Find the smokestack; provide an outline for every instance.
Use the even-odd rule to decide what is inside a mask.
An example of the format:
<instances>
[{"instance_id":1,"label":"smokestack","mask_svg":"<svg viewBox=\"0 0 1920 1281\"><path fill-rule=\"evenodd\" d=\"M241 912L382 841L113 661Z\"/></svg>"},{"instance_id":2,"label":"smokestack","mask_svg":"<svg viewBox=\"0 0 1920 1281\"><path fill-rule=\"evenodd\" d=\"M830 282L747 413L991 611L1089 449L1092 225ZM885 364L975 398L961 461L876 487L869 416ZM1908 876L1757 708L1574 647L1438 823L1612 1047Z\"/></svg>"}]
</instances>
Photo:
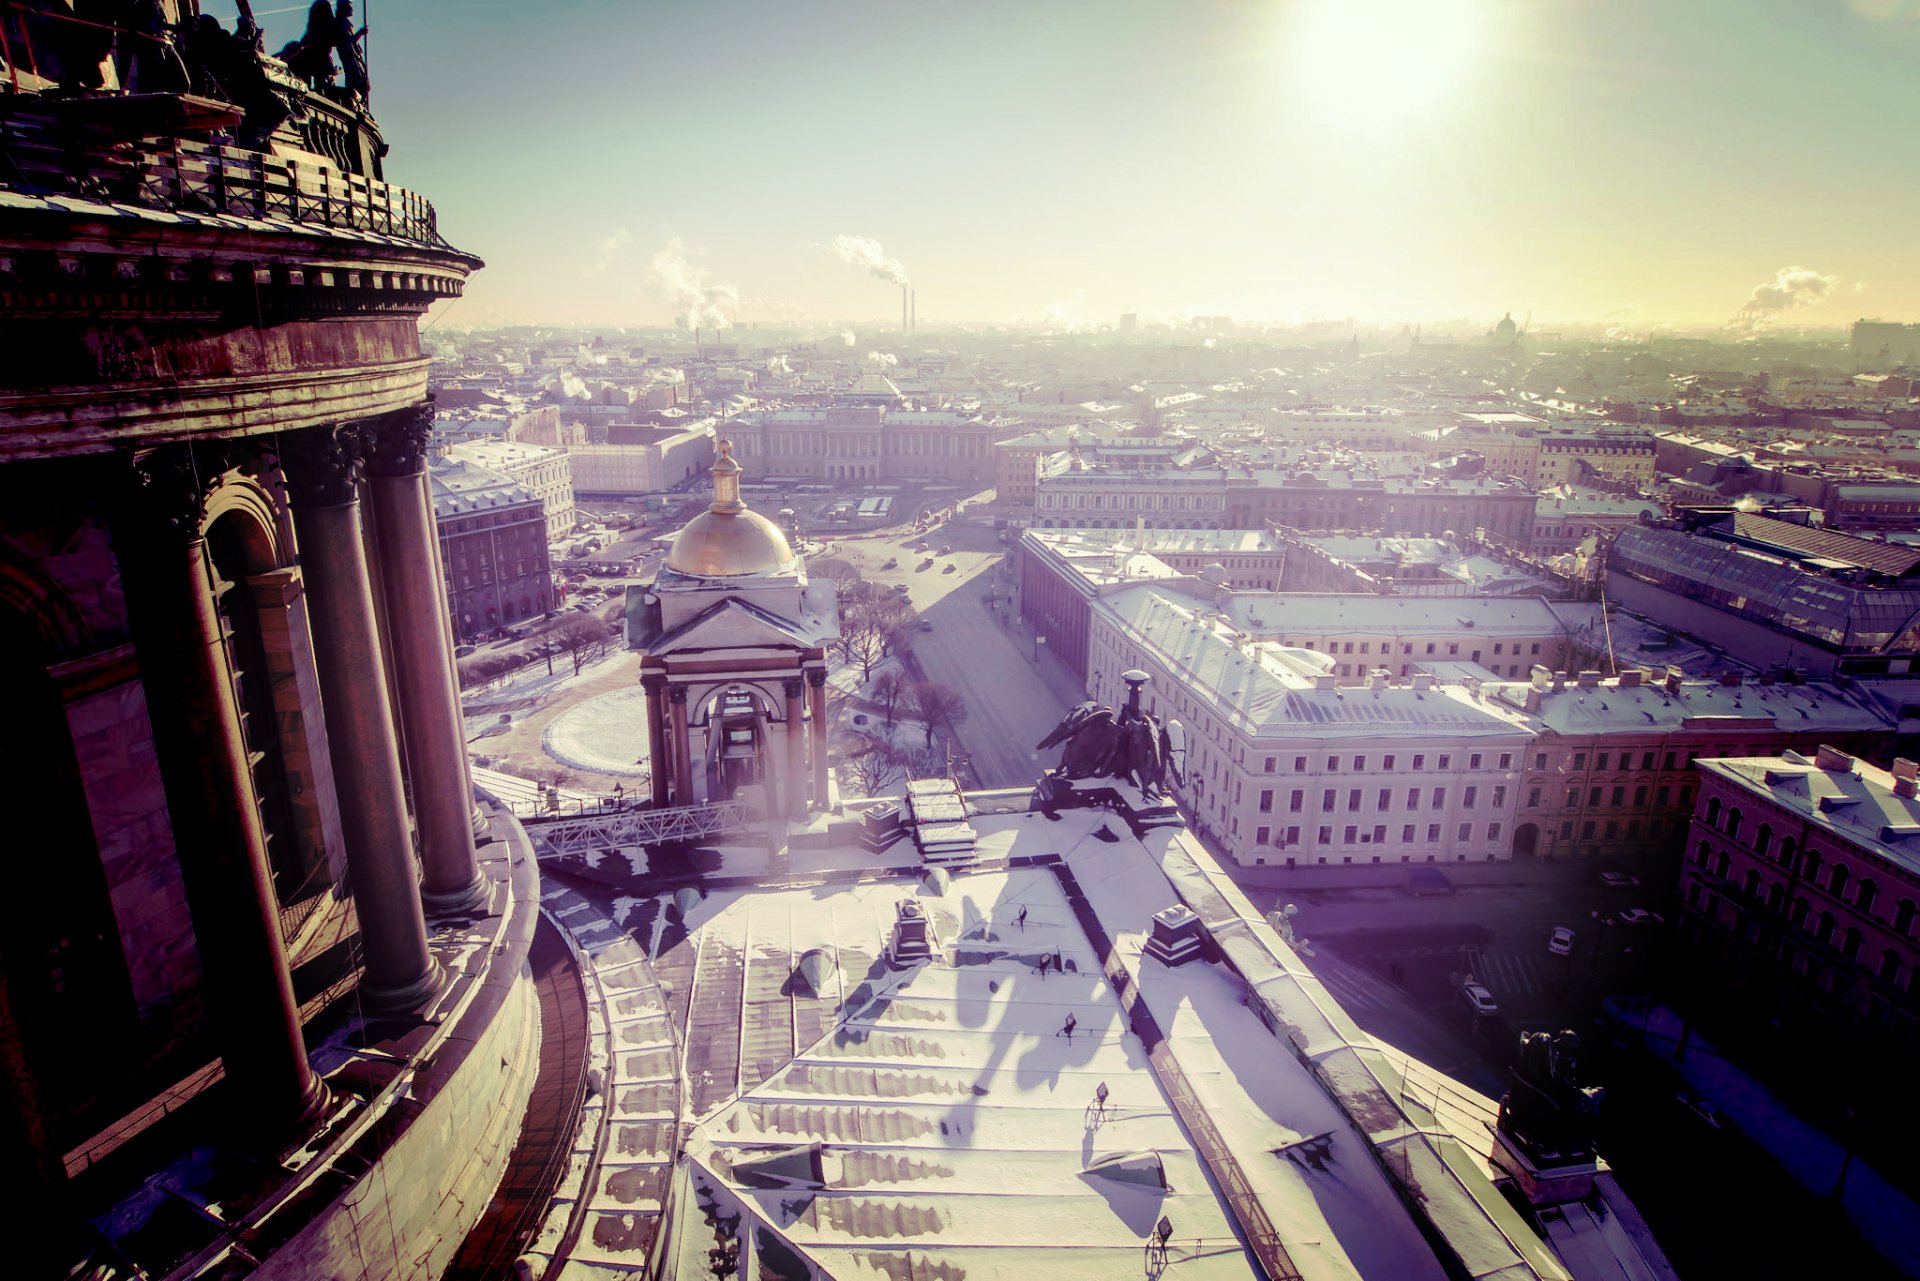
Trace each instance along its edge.
<instances>
[{"instance_id":1,"label":"smokestack","mask_svg":"<svg viewBox=\"0 0 1920 1281\"><path fill-rule=\"evenodd\" d=\"M696 326L693 331L693 341L697 352L700 342L700 336L701 332L700 327Z\"/></svg>"},{"instance_id":2,"label":"smokestack","mask_svg":"<svg viewBox=\"0 0 1920 1281\"><path fill-rule=\"evenodd\" d=\"M909 333L917 333L917 290L911 290L909 294Z\"/></svg>"},{"instance_id":3,"label":"smokestack","mask_svg":"<svg viewBox=\"0 0 1920 1281\"><path fill-rule=\"evenodd\" d=\"M908 286L902 285L902 332L906 333L909 329L910 293Z\"/></svg>"}]
</instances>

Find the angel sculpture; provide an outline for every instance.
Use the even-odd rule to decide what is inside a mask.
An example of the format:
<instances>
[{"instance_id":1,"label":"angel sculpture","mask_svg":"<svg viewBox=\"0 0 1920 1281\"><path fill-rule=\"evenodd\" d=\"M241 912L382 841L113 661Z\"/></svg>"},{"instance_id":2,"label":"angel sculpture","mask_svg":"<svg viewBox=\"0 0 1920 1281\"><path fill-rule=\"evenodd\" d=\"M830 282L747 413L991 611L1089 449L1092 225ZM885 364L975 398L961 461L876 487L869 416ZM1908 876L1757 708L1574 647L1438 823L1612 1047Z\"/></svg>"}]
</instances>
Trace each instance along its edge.
<instances>
[{"instance_id":1,"label":"angel sculpture","mask_svg":"<svg viewBox=\"0 0 1920 1281\"><path fill-rule=\"evenodd\" d=\"M1128 704L1117 713L1112 708L1087 700L1069 711L1066 717L1036 746L1038 750L1065 743L1061 761L1054 774L1063 779L1114 777L1130 781L1150 800L1164 797L1169 776L1176 785L1184 783L1185 737L1181 723L1169 719L1165 724L1139 707L1139 684L1132 681Z\"/></svg>"}]
</instances>

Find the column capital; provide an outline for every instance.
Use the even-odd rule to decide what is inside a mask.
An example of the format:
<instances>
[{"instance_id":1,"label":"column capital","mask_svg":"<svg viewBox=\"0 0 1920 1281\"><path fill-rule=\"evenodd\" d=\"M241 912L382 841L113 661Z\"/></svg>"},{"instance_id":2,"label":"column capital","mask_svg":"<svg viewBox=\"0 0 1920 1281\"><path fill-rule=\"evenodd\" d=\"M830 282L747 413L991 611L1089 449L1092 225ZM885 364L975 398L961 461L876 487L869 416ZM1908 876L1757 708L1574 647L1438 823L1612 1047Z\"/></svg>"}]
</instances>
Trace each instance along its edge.
<instances>
[{"instance_id":1,"label":"column capital","mask_svg":"<svg viewBox=\"0 0 1920 1281\"><path fill-rule=\"evenodd\" d=\"M827 671L823 668L811 668L806 670L805 677L806 683L817 689L825 686L827 679Z\"/></svg>"},{"instance_id":2,"label":"column capital","mask_svg":"<svg viewBox=\"0 0 1920 1281\"><path fill-rule=\"evenodd\" d=\"M364 457L364 443L359 430L353 425L311 427L282 437L284 474L296 505L323 506L342 506L355 500Z\"/></svg>"},{"instance_id":3,"label":"column capital","mask_svg":"<svg viewBox=\"0 0 1920 1281\"><path fill-rule=\"evenodd\" d=\"M188 540L198 538L205 522L209 500L220 476L246 460L230 442L213 441L162 445L133 452L129 458L134 507L152 525Z\"/></svg>"},{"instance_id":4,"label":"column capital","mask_svg":"<svg viewBox=\"0 0 1920 1281\"><path fill-rule=\"evenodd\" d=\"M356 426L363 442L366 469L373 475L383 477L406 477L424 473L427 467L427 449L435 414L433 401L429 399L421 404L365 421Z\"/></svg>"},{"instance_id":5,"label":"column capital","mask_svg":"<svg viewBox=\"0 0 1920 1281\"><path fill-rule=\"evenodd\" d=\"M788 700L797 700L804 694L804 683L799 677L785 679L782 683L783 693Z\"/></svg>"},{"instance_id":6,"label":"column capital","mask_svg":"<svg viewBox=\"0 0 1920 1281\"><path fill-rule=\"evenodd\" d=\"M642 674L640 682L644 690L651 696L657 697L667 684L667 679L664 673L647 672Z\"/></svg>"},{"instance_id":7,"label":"column capital","mask_svg":"<svg viewBox=\"0 0 1920 1281\"><path fill-rule=\"evenodd\" d=\"M673 704L683 706L687 703L687 688L683 685L670 685L667 690L668 699Z\"/></svg>"}]
</instances>

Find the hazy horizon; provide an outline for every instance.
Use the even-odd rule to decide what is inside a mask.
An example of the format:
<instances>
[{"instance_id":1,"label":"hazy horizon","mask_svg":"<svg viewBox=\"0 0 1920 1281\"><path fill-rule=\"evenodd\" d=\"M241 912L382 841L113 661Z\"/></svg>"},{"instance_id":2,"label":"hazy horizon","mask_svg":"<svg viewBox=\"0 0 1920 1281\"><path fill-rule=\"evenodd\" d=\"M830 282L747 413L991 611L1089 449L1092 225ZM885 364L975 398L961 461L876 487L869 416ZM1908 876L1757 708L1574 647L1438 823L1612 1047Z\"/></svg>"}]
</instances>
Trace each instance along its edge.
<instances>
[{"instance_id":1,"label":"hazy horizon","mask_svg":"<svg viewBox=\"0 0 1920 1281\"><path fill-rule=\"evenodd\" d=\"M435 202L443 235L489 263L442 319L460 325L899 324L899 279L912 280L923 326L970 322L1099 328L1132 311L1146 320L1223 314L1244 325L1333 321L1391 325L1436 317L1534 317L1534 325L1838 329L1861 317L1920 320L1920 260L1907 215L1916 201L1905 136L1919 106L1920 0L1538 6L1506 0L1315 0L1066 6L717 5L523 6L483 0L456 10L368 5L374 109L392 146L387 175ZM261 10L271 49L300 34L301 11ZM230 22L230 0L205 7Z\"/></svg>"}]
</instances>

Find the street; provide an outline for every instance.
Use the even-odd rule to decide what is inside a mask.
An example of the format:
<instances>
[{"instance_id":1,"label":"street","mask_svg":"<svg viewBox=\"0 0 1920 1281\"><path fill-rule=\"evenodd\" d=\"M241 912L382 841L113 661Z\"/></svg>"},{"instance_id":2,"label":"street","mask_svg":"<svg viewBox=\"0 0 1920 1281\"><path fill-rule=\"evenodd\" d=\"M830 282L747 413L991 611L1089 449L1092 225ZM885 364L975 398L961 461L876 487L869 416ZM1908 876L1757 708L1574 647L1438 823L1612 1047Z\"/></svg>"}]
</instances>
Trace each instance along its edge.
<instances>
[{"instance_id":1,"label":"street","mask_svg":"<svg viewBox=\"0 0 1920 1281\"><path fill-rule=\"evenodd\" d=\"M867 579L888 586L903 582L916 611L931 630L909 630L913 659L927 679L954 687L965 699L969 713L956 734L971 767L968 785L981 788L1028 787L1051 761L1037 759L1032 747L1058 723L1069 705L1036 670L1032 655L1022 648L1031 642L1006 626L1007 593L1001 566L1005 551L993 530L954 522L924 534L837 543L833 553L855 564ZM880 568L889 558L899 561L894 570ZM938 554L942 545L954 548L948 555ZM948 563L958 566L952 573L943 572ZM929 550L915 549L923 541Z\"/></svg>"}]
</instances>

